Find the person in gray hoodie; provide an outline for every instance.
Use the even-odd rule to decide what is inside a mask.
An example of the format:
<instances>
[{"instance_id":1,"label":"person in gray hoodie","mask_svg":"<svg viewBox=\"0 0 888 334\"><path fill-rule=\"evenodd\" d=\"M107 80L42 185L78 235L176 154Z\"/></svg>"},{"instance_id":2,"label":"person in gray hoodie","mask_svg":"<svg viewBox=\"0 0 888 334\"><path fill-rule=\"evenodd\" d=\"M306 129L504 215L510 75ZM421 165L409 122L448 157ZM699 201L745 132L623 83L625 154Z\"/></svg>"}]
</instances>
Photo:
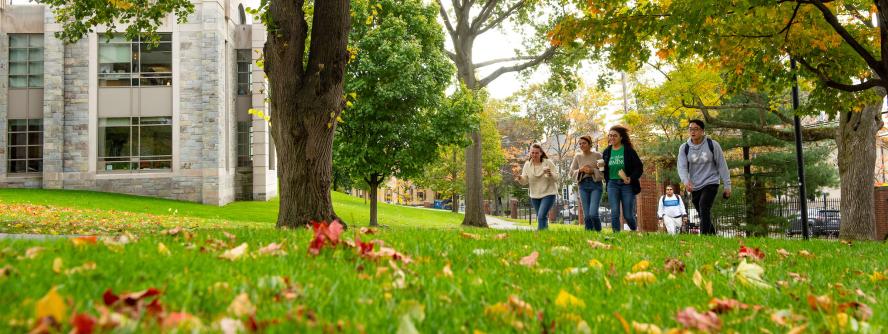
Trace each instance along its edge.
<instances>
[{"instance_id":1,"label":"person in gray hoodie","mask_svg":"<svg viewBox=\"0 0 888 334\"><path fill-rule=\"evenodd\" d=\"M700 120L691 120L688 127L690 138L687 142L682 144L679 149L677 166L679 176L687 191L692 192L692 201L700 218L701 234L715 235L716 231L711 219L711 210L718 192L720 181L724 182L723 198L728 199L731 194L731 183L730 176L722 148L716 141L706 137L704 132L705 126L704 122Z\"/></svg>"}]
</instances>

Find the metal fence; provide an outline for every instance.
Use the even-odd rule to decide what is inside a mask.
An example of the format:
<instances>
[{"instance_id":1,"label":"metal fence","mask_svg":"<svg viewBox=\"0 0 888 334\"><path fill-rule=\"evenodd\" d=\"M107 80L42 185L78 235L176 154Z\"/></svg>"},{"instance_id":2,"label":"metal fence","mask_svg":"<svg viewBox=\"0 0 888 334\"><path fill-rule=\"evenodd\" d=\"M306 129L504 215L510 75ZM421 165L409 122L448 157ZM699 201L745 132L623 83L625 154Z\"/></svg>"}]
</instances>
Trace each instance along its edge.
<instances>
[{"instance_id":1,"label":"metal fence","mask_svg":"<svg viewBox=\"0 0 888 334\"><path fill-rule=\"evenodd\" d=\"M717 198L712 210L712 220L718 235L727 237L744 236L755 236L779 238L803 238L803 227L801 223L798 197L791 196L780 196L768 199L750 207L745 203L745 199L737 195L728 200ZM816 238L837 238L841 221L839 210L841 201L837 198L823 198L807 201L809 237ZM566 201L559 197L554 205L555 219L550 219L549 224L584 224L579 220L578 203L574 201ZM688 212L688 222L681 233L699 233L700 218L692 203L692 198L689 194L682 197ZM525 221L530 225L535 226L537 218L529 200L523 200L518 202L517 217ZM599 213L603 229L611 229L611 213L606 199L601 202Z\"/></svg>"}]
</instances>

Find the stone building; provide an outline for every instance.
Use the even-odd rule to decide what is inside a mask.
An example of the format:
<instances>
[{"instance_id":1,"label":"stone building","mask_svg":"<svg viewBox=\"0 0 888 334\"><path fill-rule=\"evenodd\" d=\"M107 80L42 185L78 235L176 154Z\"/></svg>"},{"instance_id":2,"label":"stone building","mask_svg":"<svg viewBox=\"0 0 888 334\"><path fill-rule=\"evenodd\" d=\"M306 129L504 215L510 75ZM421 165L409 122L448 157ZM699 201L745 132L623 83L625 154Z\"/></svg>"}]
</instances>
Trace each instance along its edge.
<instances>
[{"instance_id":1,"label":"stone building","mask_svg":"<svg viewBox=\"0 0 888 334\"><path fill-rule=\"evenodd\" d=\"M265 41L264 26L247 24L243 6L239 0L194 0L195 10L182 25L170 16L159 29L160 42L155 45L143 40L131 40L100 27L74 44L65 44L53 35L63 28L54 18L50 9L41 5L12 5L6 0L0 0L0 187L18 187L107 191L223 205L238 199L267 200L277 194L276 164L267 121L247 114L250 108L266 112L263 71L255 65Z\"/></svg>"}]
</instances>

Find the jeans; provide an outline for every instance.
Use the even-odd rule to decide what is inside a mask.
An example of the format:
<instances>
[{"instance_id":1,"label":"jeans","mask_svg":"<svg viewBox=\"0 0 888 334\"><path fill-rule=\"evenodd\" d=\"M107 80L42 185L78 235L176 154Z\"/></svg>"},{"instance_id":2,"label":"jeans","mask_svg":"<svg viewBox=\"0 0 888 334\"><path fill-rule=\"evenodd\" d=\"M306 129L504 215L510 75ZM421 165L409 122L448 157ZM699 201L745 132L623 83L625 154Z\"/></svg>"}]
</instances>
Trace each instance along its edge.
<instances>
[{"instance_id":1,"label":"jeans","mask_svg":"<svg viewBox=\"0 0 888 334\"><path fill-rule=\"evenodd\" d=\"M537 213L538 226L538 230L548 230L548 214L554 204L555 199L556 195L550 195L540 198L531 198L531 203L534 209Z\"/></svg>"},{"instance_id":2,"label":"jeans","mask_svg":"<svg viewBox=\"0 0 888 334\"><path fill-rule=\"evenodd\" d=\"M592 230L601 231L601 221L599 215L599 207L603 189L602 188L602 183L593 181L591 178L585 178L578 185L584 216L584 224L586 230Z\"/></svg>"},{"instance_id":3,"label":"jeans","mask_svg":"<svg viewBox=\"0 0 888 334\"><path fill-rule=\"evenodd\" d=\"M611 223L614 232L619 232L623 228L620 219L622 206L622 215L625 219L630 229L633 231L637 230L635 214L635 206L636 198L633 192L631 184L624 183L623 180L609 180L607 184L607 189L611 212Z\"/></svg>"},{"instance_id":4,"label":"jeans","mask_svg":"<svg viewBox=\"0 0 888 334\"><path fill-rule=\"evenodd\" d=\"M692 201L697 211L700 218L700 224L701 234L708 235L715 235L716 233L714 226L711 219L711 210L718 192L719 186L718 184L711 184L692 191Z\"/></svg>"}]
</instances>

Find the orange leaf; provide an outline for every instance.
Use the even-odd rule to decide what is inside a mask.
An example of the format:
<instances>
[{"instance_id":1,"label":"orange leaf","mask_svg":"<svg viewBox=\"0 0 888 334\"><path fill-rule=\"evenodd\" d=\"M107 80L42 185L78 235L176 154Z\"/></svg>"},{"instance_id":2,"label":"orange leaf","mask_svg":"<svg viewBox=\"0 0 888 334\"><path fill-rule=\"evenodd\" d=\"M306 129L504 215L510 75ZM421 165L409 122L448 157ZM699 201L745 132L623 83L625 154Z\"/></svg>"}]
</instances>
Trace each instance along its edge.
<instances>
[{"instance_id":1,"label":"orange leaf","mask_svg":"<svg viewBox=\"0 0 888 334\"><path fill-rule=\"evenodd\" d=\"M522 258L519 263L522 265L529 267L532 267L536 265L539 254L536 250L529 255L525 257Z\"/></svg>"}]
</instances>

